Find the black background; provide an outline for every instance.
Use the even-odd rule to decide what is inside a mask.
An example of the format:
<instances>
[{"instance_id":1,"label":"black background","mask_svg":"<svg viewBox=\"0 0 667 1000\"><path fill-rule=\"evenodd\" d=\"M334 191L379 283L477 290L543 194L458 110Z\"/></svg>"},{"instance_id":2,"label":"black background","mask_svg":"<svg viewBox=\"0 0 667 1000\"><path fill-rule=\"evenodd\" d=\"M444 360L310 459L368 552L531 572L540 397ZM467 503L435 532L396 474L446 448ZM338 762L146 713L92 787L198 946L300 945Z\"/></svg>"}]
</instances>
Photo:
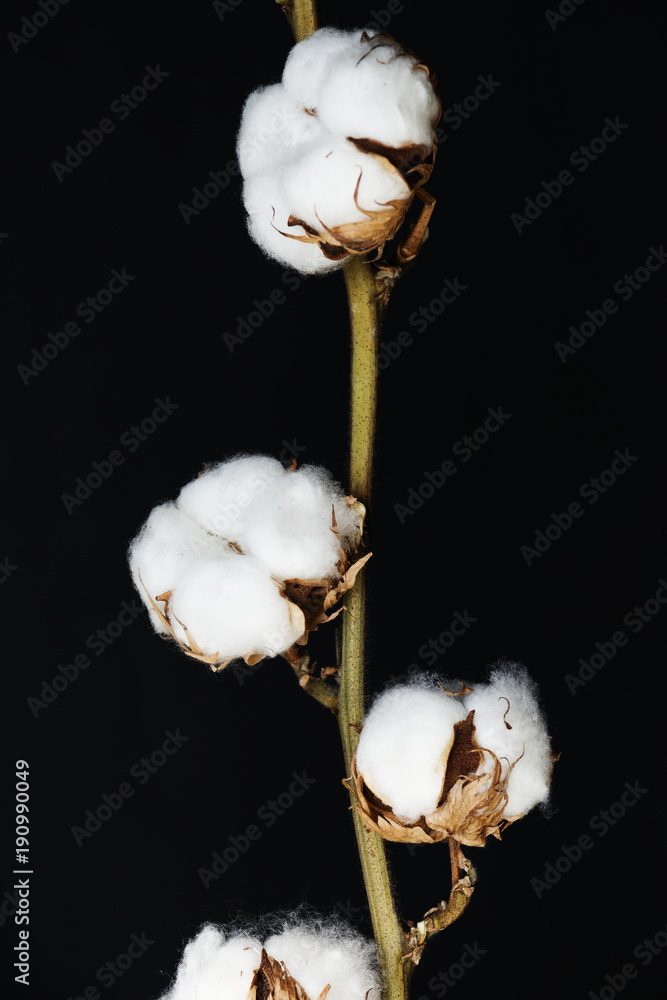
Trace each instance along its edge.
<instances>
[{"instance_id":1,"label":"black background","mask_svg":"<svg viewBox=\"0 0 667 1000\"><path fill-rule=\"evenodd\" d=\"M102 996L156 998L165 990L184 941L206 920L224 921L306 903L323 912L345 909L368 934L335 720L300 691L283 660L215 676L155 637L143 613L102 648L94 639L135 597L125 562L126 546L149 512L210 462L246 450L278 455L296 442L299 461L324 464L346 479L348 346L346 302L341 274L297 281L263 256L246 235L238 178L227 172L224 189L186 223L181 207L232 160L243 99L255 86L278 80L292 35L272 0L246 0L219 12L209 3L85 5L72 0L16 52L4 41L5 153L0 259L3 281L6 429L3 603L7 656L4 675L13 747L3 766L4 802L14 799L14 759L30 762L31 856L30 939L32 994L67 1000L95 985ZM665 241L662 56L658 18L641 5L585 2L552 27L541 5L475 3L444 6L408 0L386 27L436 71L444 110L464 100L489 73L501 85L456 129L448 119L429 189L439 201L421 260L396 286L385 322L385 343L413 338L381 375L368 643L370 690L426 661L424 647L465 611L477 620L434 664L447 676L480 679L499 656L522 661L538 681L560 761L554 774L552 815L531 814L484 850L468 849L480 873L467 915L430 945L415 976L415 999L445 996L439 977L474 944L485 953L446 994L462 999L495 990L521 998L663 997L666 956L633 957L634 948L664 931L662 646L667 614L661 607L635 634L623 618L653 598L667 572L662 491L664 267L625 302L613 286ZM446 894L450 867L445 847L390 850L402 914L414 921ZM135 276L117 297L35 375L22 370L76 314L77 304L106 287L114 268ZM3 982L12 986L12 808L7 804L2 900ZM575 181L519 233L510 217L568 167ZM563 363L554 346L611 297L619 309ZM262 836L206 889L198 873L253 823ZM520 550L577 500L585 513L529 565ZM106 116L116 128L59 181L52 165ZM126 781L135 793L79 847L72 831ZM466 463L451 450L499 407L512 416ZM566 680L621 628L629 641L573 694ZM616 117L628 127L582 173L567 161ZM157 65L169 75L122 121L109 107ZM450 457L458 472L409 516L394 510ZM349 28L373 21L370 5L322 1L320 22ZM593 505L579 495L582 485L611 466L616 449L636 458ZM132 767L178 729L188 741L142 784ZM315 783L269 827L257 814L304 772ZM467 289L420 333L410 315L440 296L446 277ZM593 846L547 890L534 881L585 833ZM123 459L85 500L68 506L62 499L116 450ZM285 298L245 342L224 341L277 288ZM118 979L97 973L125 951L133 933L154 942ZM176 405L170 417L131 449L126 431L150 417L160 398ZM646 790L603 835L599 814L621 800L626 782ZM5 4L3 33L18 32L37 4ZM318 663L333 662L333 625L311 640ZM65 686L61 669L82 653L91 663ZM621 968L631 961L638 973L619 990Z\"/></svg>"}]
</instances>

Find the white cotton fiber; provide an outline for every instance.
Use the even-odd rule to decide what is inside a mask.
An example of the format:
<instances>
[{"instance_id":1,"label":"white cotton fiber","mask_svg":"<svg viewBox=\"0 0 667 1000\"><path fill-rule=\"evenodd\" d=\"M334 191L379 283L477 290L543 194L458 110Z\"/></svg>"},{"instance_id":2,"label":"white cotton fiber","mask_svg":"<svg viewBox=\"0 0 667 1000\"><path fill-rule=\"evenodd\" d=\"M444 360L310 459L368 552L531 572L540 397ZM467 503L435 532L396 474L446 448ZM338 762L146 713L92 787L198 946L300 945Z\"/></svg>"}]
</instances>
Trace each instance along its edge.
<instances>
[{"instance_id":1,"label":"white cotton fiber","mask_svg":"<svg viewBox=\"0 0 667 1000\"><path fill-rule=\"evenodd\" d=\"M537 686L522 665L509 662L501 662L492 670L488 684L475 684L473 693L464 697L466 711L474 710L475 738L478 745L490 750L499 758L503 758L503 776L510 765L516 763L509 775L506 788L508 800L503 816L510 817L527 811L537 804L548 800L550 776L553 758L545 719L539 705Z\"/></svg>"},{"instance_id":2,"label":"white cotton fiber","mask_svg":"<svg viewBox=\"0 0 667 1000\"><path fill-rule=\"evenodd\" d=\"M285 477L256 499L249 511L246 527L247 551L265 563L273 574L281 579L319 579L335 575L339 556L340 540L332 529L332 506L336 500L347 530L350 520L341 503L342 493L326 470L313 466L304 466L296 471L286 473Z\"/></svg>"},{"instance_id":3,"label":"white cotton fiber","mask_svg":"<svg viewBox=\"0 0 667 1000\"><path fill-rule=\"evenodd\" d=\"M220 661L242 656L254 650L272 656L289 648L303 632L303 615L294 615L295 607L280 594L279 587L271 578L269 571L259 561L248 556L233 554L231 558L200 560L187 569L174 588L169 608L169 615L176 637L185 642L189 641L182 626L186 627L191 638L205 654L217 654Z\"/></svg>"},{"instance_id":4,"label":"white cotton fiber","mask_svg":"<svg viewBox=\"0 0 667 1000\"><path fill-rule=\"evenodd\" d=\"M426 71L417 67L417 60L391 45L378 45L374 47L360 46L352 59L342 59L336 62L319 97L318 115L323 126L333 132L356 138L370 138L387 145L397 147L411 143L424 144L430 151L433 141L433 130L439 111L438 101Z\"/></svg>"},{"instance_id":5,"label":"white cotton fiber","mask_svg":"<svg viewBox=\"0 0 667 1000\"><path fill-rule=\"evenodd\" d=\"M251 236L269 256L304 273L315 274L336 270L351 252L372 250L385 244L388 237L385 221L369 226L369 218L355 206L355 189L360 177L359 203L364 210L376 210L392 201L409 202L414 193L385 156L358 149L349 139L369 139L387 148L416 143L431 152L439 103L428 73L411 54L382 34L368 39L362 29L347 31L324 27L294 47L287 58L281 83L259 89L249 97L244 106L237 146L239 162L244 181L243 196ZM346 233L330 260L320 247L335 243L327 230L364 221L363 246L355 244L359 232ZM404 215L400 204L387 209L396 230ZM304 228L293 222L302 219Z\"/></svg>"},{"instance_id":6,"label":"white cotton fiber","mask_svg":"<svg viewBox=\"0 0 667 1000\"><path fill-rule=\"evenodd\" d=\"M222 539L211 536L208 532L172 503L168 502L157 506L151 513L130 547L128 555L130 569L135 586L149 612L151 621L156 631L166 634L168 630L164 627L151 605L147 593L154 599L159 595L172 589L185 570L202 556L224 557L230 549Z\"/></svg>"},{"instance_id":7,"label":"white cotton fiber","mask_svg":"<svg viewBox=\"0 0 667 1000\"><path fill-rule=\"evenodd\" d=\"M254 974L260 964L262 946L269 957L284 963L289 975L301 985L311 1000L317 1000L324 988L331 985L327 1000L365 1000L369 990L373 991L367 999L381 1000L375 946L356 932L336 922L329 926L316 920L312 923L297 925L270 937L262 944L257 937L247 935L227 936L225 929L208 923L186 947L173 983L160 1000L246 1000Z\"/></svg>"},{"instance_id":8,"label":"white cotton fiber","mask_svg":"<svg viewBox=\"0 0 667 1000\"><path fill-rule=\"evenodd\" d=\"M248 215L248 228L251 236L266 254L288 267L292 267L305 274L321 274L337 270L343 266L344 260L331 260L324 255L317 242L305 242L292 236L301 237L307 234L301 226L289 227L288 220L293 213L286 200L282 187L282 174L270 170L252 176L244 182L243 195L244 206Z\"/></svg>"},{"instance_id":9,"label":"white cotton fiber","mask_svg":"<svg viewBox=\"0 0 667 1000\"><path fill-rule=\"evenodd\" d=\"M348 60L356 51L363 52L360 42L362 31L344 31L329 27L320 29L306 39L298 43L291 49L286 61L282 78L284 88L294 100L311 109L317 109L321 94L326 85L332 69L338 60L344 59Z\"/></svg>"},{"instance_id":10,"label":"white cotton fiber","mask_svg":"<svg viewBox=\"0 0 667 1000\"><path fill-rule=\"evenodd\" d=\"M240 456L231 460L217 464L186 485L177 498L176 505L210 532L236 543L243 549L247 512L252 502L271 485L285 476L284 466L276 459L266 456Z\"/></svg>"},{"instance_id":11,"label":"white cotton fiber","mask_svg":"<svg viewBox=\"0 0 667 1000\"><path fill-rule=\"evenodd\" d=\"M293 214L314 228L319 229L366 221L369 217L367 212L379 212L392 201L405 201L410 195L410 189L401 175L384 157L362 153L346 140L329 137L309 147L293 171L285 173L282 189L285 204L289 205Z\"/></svg>"},{"instance_id":12,"label":"white cotton fiber","mask_svg":"<svg viewBox=\"0 0 667 1000\"><path fill-rule=\"evenodd\" d=\"M373 990L368 999L380 1000L379 980L375 966L375 947L371 942L352 932L333 928L315 931L305 925L290 929L269 938L265 943L267 954L284 962L291 976L299 982L311 1000L316 1000L326 985L332 986L326 1000L365 1000L368 991Z\"/></svg>"},{"instance_id":13,"label":"white cotton fiber","mask_svg":"<svg viewBox=\"0 0 667 1000\"><path fill-rule=\"evenodd\" d=\"M186 946L175 978L169 990L162 996L161 1000L246 1000L255 970L260 966L262 943L251 937L236 937L226 941L224 933L214 925L208 924Z\"/></svg>"},{"instance_id":14,"label":"white cotton fiber","mask_svg":"<svg viewBox=\"0 0 667 1000\"><path fill-rule=\"evenodd\" d=\"M293 99L280 83L254 91L248 98L242 113L240 132L237 141L237 154L241 171L245 178L249 178L259 171L265 170L268 164L273 168L279 168L301 154L305 146L320 137L322 129L318 119L307 112L304 106Z\"/></svg>"},{"instance_id":15,"label":"white cotton fiber","mask_svg":"<svg viewBox=\"0 0 667 1000\"><path fill-rule=\"evenodd\" d=\"M377 698L365 719L357 750L357 768L371 789L382 801L391 806L397 816L411 823L437 808L445 771L442 756L452 739L454 724L465 719L467 712L460 698L450 696L429 683L413 682L392 687Z\"/></svg>"}]
</instances>

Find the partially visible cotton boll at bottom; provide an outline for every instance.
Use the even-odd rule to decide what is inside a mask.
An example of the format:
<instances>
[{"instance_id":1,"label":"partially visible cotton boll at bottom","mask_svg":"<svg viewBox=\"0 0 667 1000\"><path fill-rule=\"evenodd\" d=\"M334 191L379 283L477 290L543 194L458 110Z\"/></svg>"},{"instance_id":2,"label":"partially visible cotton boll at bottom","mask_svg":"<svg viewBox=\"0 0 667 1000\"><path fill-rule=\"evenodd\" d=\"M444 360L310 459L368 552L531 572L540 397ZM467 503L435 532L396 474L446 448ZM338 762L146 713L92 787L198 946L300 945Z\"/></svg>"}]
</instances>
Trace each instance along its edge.
<instances>
[{"instance_id":1,"label":"partially visible cotton boll at bottom","mask_svg":"<svg viewBox=\"0 0 667 1000\"><path fill-rule=\"evenodd\" d=\"M148 610L151 622L156 630L166 635L168 631L151 605L148 594L154 600L159 595L172 589L185 570L203 556L224 557L230 550L222 539L214 537L184 512L169 501L154 508L131 545L128 555L130 569L135 586Z\"/></svg>"},{"instance_id":2,"label":"partially visible cotton boll at bottom","mask_svg":"<svg viewBox=\"0 0 667 1000\"><path fill-rule=\"evenodd\" d=\"M331 925L315 923L294 923L281 933L272 935L262 944L256 935L242 934L227 936L226 928L208 924L186 946L174 980L160 1000L247 1000L254 974L260 967L262 948L271 959L284 964L287 974L301 986L310 1000L317 1000L325 988L331 986L327 1000L365 1000L369 990L373 991L370 996L380 1000L375 944L337 921Z\"/></svg>"},{"instance_id":3,"label":"partially visible cotton boll at bottom","mask_svg":"<svg viewBox=\"0 0 667 1000\"><path fill-rule=\"evenodd\" d=\"M218 654L218 660L227 660L253 652L273 656L288 649L303 633L305 624L303 615L296 606L282 596L279 587L263 564L250 557L233 554L230 559L201 559L184 573L173 590L168 611L175 637L188 646L191 639L204 655Z\"/></svg>"},{"instance_id":4,"label":"partially visible cotton boll at bottom","mask_svg":"<svg viewBox=\"0 0 667 1000\"><path fill-rule=\"evenodd\" d=\"M316 1000L325 986L331 985L326 1000L365 1000L368 991L372 990L369 999L380 1000L379 979L375 967L376 954L374 945L360 935L347 930L328 928L313 930L307 924L286 930L267 939L264 946L268 954L284 962L291 976L299 982L311 1000Z\"/></svg>"},{"instance_id":5,"label":"partially visible cotton boll at bottom","mask_svg":"<svg viewBox=\"0 0 667 1000\"><path fill-rule=\"evenodd\" d=\"M466 695L464 699L466 710L474 710L475 736L478 745L493 752L501 761L505 774L510 768L506 786L508 799L503 816L508 817L524 813L548 799L553 757L545 719L540 707L536 682L531 679L522 665L504 661L492 670L488 684L475 684L473 693ZM490 762L486 753L483 768L488 770Z\"/></svg>"},{"instance_id":6,"label":"partially visible cotton boll at bottom","mask_svg":"<svg viewBox=\"0 0 667 1000\"><path fill-rule=\"evenodd\" d=\"M465 719L467 713L460 699L446 695L438 688L430 684L413 684L393 687L377 698L365 719L356 754L357 767L368 787L402 819L410 823L436 809L442 789L448 754L454 738L454 724Z\"/></svg>"}]
</instances>

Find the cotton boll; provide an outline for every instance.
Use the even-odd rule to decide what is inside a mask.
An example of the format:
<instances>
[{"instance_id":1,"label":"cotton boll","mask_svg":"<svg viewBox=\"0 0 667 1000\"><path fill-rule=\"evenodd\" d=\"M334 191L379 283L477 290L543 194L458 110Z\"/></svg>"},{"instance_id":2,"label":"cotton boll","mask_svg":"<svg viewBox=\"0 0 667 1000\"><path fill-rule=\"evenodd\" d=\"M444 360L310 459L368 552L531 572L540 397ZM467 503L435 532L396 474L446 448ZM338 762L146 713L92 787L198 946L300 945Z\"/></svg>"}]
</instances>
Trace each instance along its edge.
<instances>
[{"instance_id":1,"label":"cotton boll","mask_svg":"<svg viewBox=\"0 0 667 1000\"><path fill-rule=\"evenodd\" d=\"M508 800L504 813L505 818L529 811L536 804L547 801L549 793L549 782L553 760L546 722L539 706L537 686L522 665L502 661L491 673L489 684L474 685L474 692L464 698L466 710L474 710L475 738L478 745L491 751L499 758L505 758L503 774L509 765L514 764L507 781L506 789Z\"/></svg>"},{"instance_id":2,"label":"cotton boll","mask_svg":"<svg viewBox=\"0 0 667 1000\"><path fill-rule=\"evenodd\" d=\"M241 456L219 463L207 470L183 488L176 501L177 507L205 527L208 531L234 542L243 548L247 511L253 500L285 475L285 470L279 460L266 456Z\"/></svg>"},{"instance_id":3,"label":"cotton boll","mask_svg":"<svg viewBox=\"0 0 667 1000\"><path fill-rule=\"evenodd\" d=\"M322 132L322 127L318 119L307 111L304 105L294 100L281 83L256 90L248 97L242 113L240 130L237 141L237 152L240 168L244 178L248 179L256 173L266 170L267 166L277 170L300 153L303 147L319 138Z\"/></svg>"},{"instance_id":4,"label":"cotton boll","mask_svg":"<svg viewBox=\"0 0 667 1000\"><path fill-rule=\"evenodd\" d=\"M186 946L173 984L160 1000L246 1000L253 976L260 963L262 945L256 939L247 937L236 937L226 941L223 932L209 923Z\"/></svg>"},{"instance_id":5,"label":"cotton boll","mask_svg":"<svg viewBox=\"0 0 667 1000\"><path fill-rule=\"evenodd\" d=\"M387 145L397 147L410 143L424 144L430 151L433 141L433 129L439 115L439 102L426 70L418 67L417 61L395 45L376 45L362 58L361 45L356 60L341 59L333 67L319 98L317 109L319 119L324 127L335 133L354 138L370 138Z\"/></svg>"},{"instance_id":6,"label":"cotton boll","mask_svg":"<svg viewBox=\"0 0 667 1000\"><path fill-rule=\"evenodd\" d=\"M307 235L302 226L290 227L288 221L292 212L281 189L281 183L273 169L253 176L244 182L243 197L244 206L248 214L248 229L251 237L268 255L288 267L294 268L303 274L322 274L339 269L343 264L344 260L331 260L324 255L318 243L304 241L299 238ZM289 233L298 238L293 238L283 233Z\"/></svg>"},{"instance_id":7,"label":"cotton boll","mask_svg":"<svg viewBox=\"0 0 667 1000\"><path fill-rule=\"evenodd\" d=\"M183 626L187 627L190 637L205 654L218 654L221 662L253 652L261 652L272 656L289 648L304 631L303 615L287 600L280 595L278 585L272 580L268 570L257 560L250 557L233 554L231 558L200 560L186 571L174 589L169 606L169 616L176 637L187 644L188 638Z\"/></svg>"},{"instance_id":8,"label":"cotton boll","mask_svg":"<svg viewBox=\"0 0 667 1000\"><path fill-rule=\"evenodd\" d=\"M292 170L287 168L283 174L282 189L285 203L289 205L293 214L326 237L326 229L357 222L368 222L367 212L392 211L390 201L404 201L410 197L410 189L400 173L384 157L360 152L347 140L328 137L309 147Z\"/></svg>"},{"instance_id":9,"label":"cotton boll","mask_svg":"<svg viewBox=\"0 0 667 1000\"><path fill-rule=\"evenodd\" d=\"M158 595L173 589L187 568L203 556L225 557L230 551L224 540L213 536L172 503L168 502L157 506L152 512L131 544L128 554L129 564L134 584L149 612L150 619L156 631L164 634L168 632L150 603L148 593L154 600Z\"/></svg>"},{"instance_id":10,"label":"cotton boll","mask_svg":"<svg viewBox=\"0 0 667 1000\"><path fill-rule=\"evenodd\" d=\"M454 734L453 725L466 718L467 712L460 698L447 695L440 689L418 683L392 687L376 699L364 723L357 750L356 764L368 787L402 819L411 823L437 809L446 767L443 753L449 750Z\"/></svg>"},{"instance_id":11,"label":"cotton boll","mask_svg":"<svg viewBox=\"0 0 667 1000\"><path fill-rule=\"evenodd\" d=\"M364 1000L368 991L373 990L369 998L380 996L375 947L371 942L349 930L332 928L314 931L306 925L290 929L269 938L265 943L266 952L284 963L291 976L299 982L311 1000L316 1000L326 985L332 986L326 1000Z\"/></svg>"},{"instance_id":12,"label":"cotton boll","mask_svg":"<svg viewBox=\"0 0 667 1000\"><path fill-rule=\"evenodd\" d=\"M339 554L339 541L332 527L332 508L333 498L328 475L325 471L306 466L288 474L274 488L257 498L250 511L246 528L247 551L265 563L273 574L281 579L321 579L335 575Z\"/></svg>"}]
</instances>

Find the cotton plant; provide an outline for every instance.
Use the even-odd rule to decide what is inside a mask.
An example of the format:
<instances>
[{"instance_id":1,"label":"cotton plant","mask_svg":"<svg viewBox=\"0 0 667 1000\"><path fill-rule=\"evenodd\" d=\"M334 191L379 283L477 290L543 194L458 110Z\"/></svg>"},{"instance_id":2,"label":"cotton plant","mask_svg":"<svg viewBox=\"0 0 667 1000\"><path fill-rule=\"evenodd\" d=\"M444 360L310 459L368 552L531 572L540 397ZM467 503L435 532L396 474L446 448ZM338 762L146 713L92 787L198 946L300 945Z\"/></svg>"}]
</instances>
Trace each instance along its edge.
<instances>
[{"instance_id":1,"label":"cotton plant","mask_svg":"<svg viewBox=\"0 0 667 1000\"><path fill-rule=\"evenodd\" d=\"M370 553L349 564L360 535L364 509L336 483L326 468L309 465L285 467L271 456L242 455L212 465L183 487L176 499L155 506L129 548L129 563L134 583L149 612L154 630L173 639L182 651L220 671L237 657L251 664L281 653L308 678L298 647L306 645L309 632L336 617L342 608L331 610L351 585Z\"/></svg>"},{"instance_id":2,"label":"cotton plant","mask_svg":"<svg viewBox=\"0 0 667 1000\"><path fill-rule=\"evenodd\" d=\"M364 714L365 584L375 433L378 360L381 320L396 283L423 250L435 201L424 189L436 162L435 128L441 111L433 73L414 53L386 33L318 27L314 0L279 0L296 34L279 82L264 82L244 103L237 143L249 235L270 259L314 277L342 270L349 300L352 344L349 478L345 490L322 466L285 466L271 455L228 455L185 484L176 497L154 507L129 548L130 569L153 629L184 653L220 672L237 657L250 664L282 655L293 666L301 687L337 717L344 754L345 776L376 943L339 924L293 918L279 933L207 923L186 947L165 1000L408 1000L412 972L429 940L463 914L474 892L474 868L462 849L483 849L490 837L501 840L526 813L548 803L555 759L536 683L521 664L503 660L478 677L453 680L426 674L386 689ZM450 895L415 920L400 919L383 841L430 845L436 878L451 874ZM311 633L340 615L342 638L335 664L313 669L304 648ZM445 844L450 864L442 865Z\"/></svg>"}]
</instances>

